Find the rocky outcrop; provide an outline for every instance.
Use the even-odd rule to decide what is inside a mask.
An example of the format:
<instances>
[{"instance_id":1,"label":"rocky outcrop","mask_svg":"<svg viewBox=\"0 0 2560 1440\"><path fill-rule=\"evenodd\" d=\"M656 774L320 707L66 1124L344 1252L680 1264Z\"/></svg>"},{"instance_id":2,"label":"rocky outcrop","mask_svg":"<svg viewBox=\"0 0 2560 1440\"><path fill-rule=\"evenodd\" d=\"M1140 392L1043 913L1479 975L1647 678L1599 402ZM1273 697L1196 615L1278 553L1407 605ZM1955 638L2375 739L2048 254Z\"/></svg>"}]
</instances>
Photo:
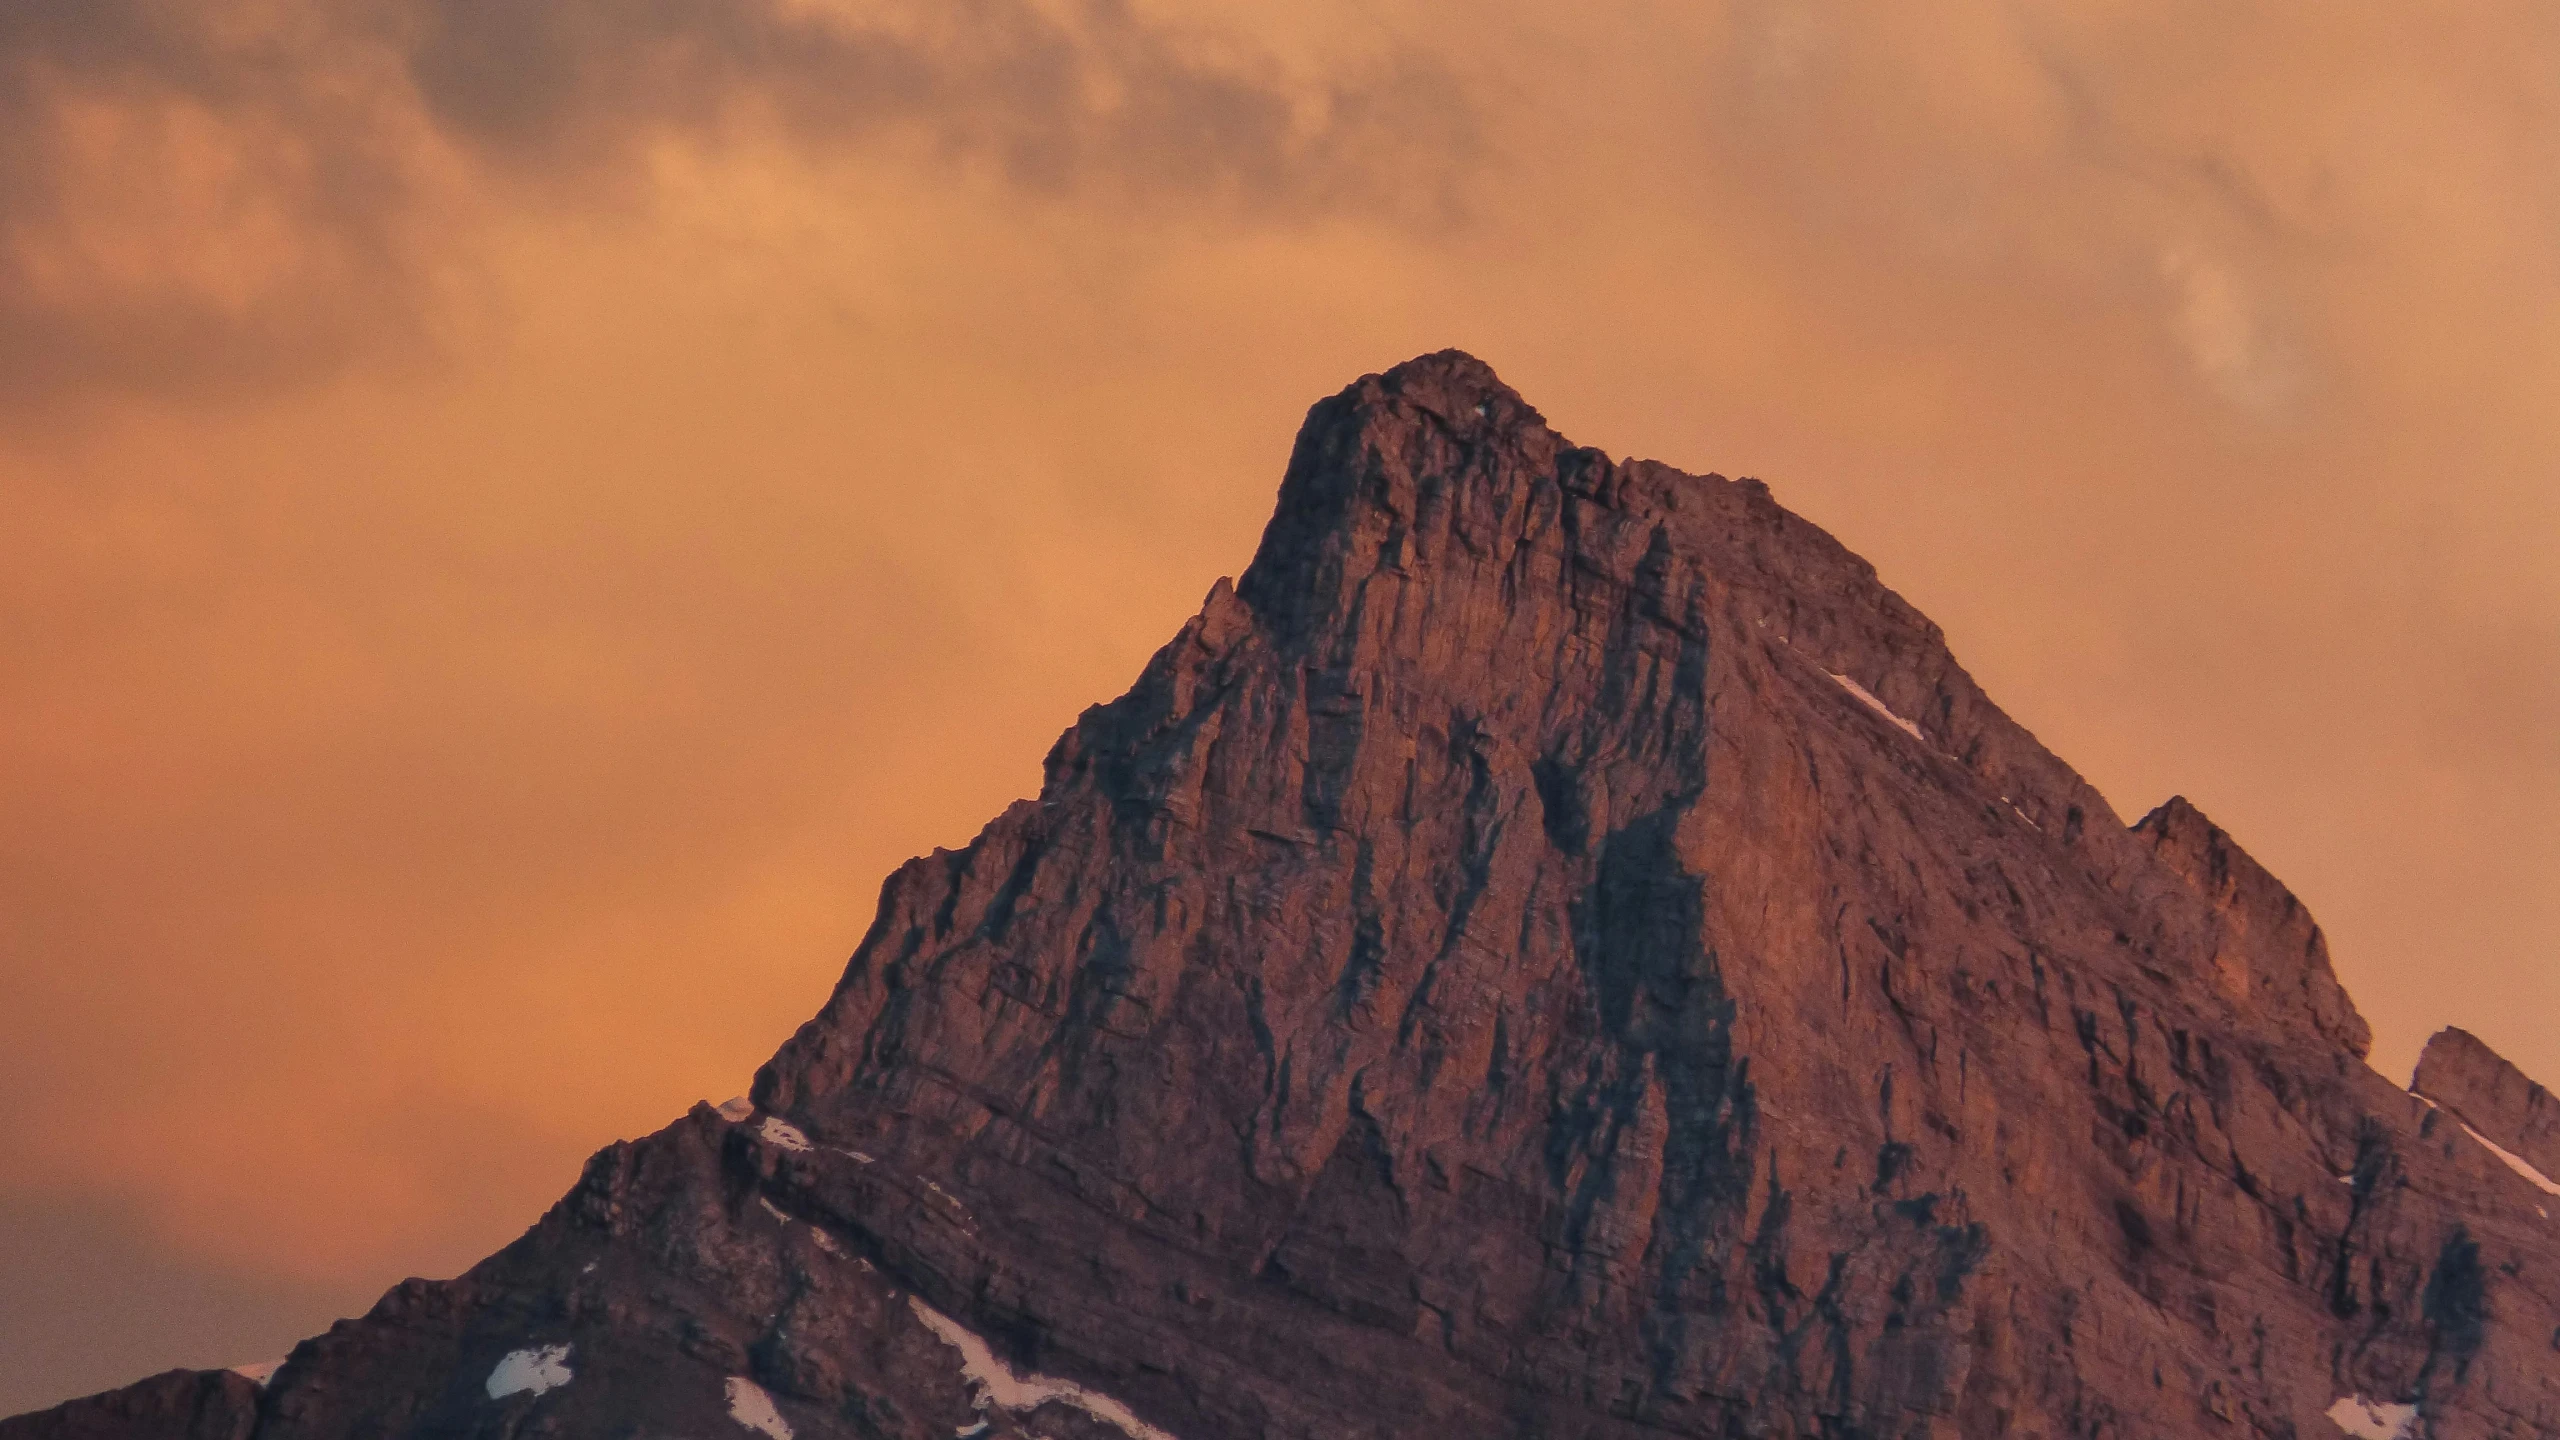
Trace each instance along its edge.
<instances>
[{"instance_id":1,"label":"rocky outcrop","mask_svg":"<svg viewBox=\"0 0 2560 1440\"><path fill-rule=\"evenodd\" d=\"M2430 1037L2417 1067L2411 1089L2456 1114L2479 1133L2549 1176L2560 1176L2560 1101L2473 1035L2458 1028L2447 1028Z\"/></svg>"},{"instance_id":2,"label":"rocky outcrop","mask_svg":"<svg viewBox=\"0 0 2560 1440\"><path fill-rule=\"evenodd\" d=\"M2136 824L2135 834L2151 846L2154 857L2208 898L2212 920L2210 932L2187 943L2206 955L2212 984L2226 997L2271 1025L2304 1026L2330 1044L2362 1058L2370 1049L2370 1030L2333 974L2323 933L2291 892L2243 851L2232 838L2181 795L2170 799Z\"/></svg>"},{"instance_id":3,"label":"rocky outcrop","mask_svg":"<svg viewBox=\"0 0 2560 1440\"><path fill-rule=\"evenodd\" d=\"M259 1385L235 1371L172 1370L120 1389L0 1422L0 1440L250 1440L259 1419Z\"/></svg>"},{"instance_id":4,"label":"rocky outcrop","mask_svg":"<svg viewBox=\"0 0 2560 1440\"><path fill-rule=\"evenodd\" d=\"M2560 1278L2544 1196L2443 1115L2364 1066L2366 1033L2298 902L2184 801L2126 828L2087 784L1982 696L1929 622L1757 482L1695 476L1570 445L1477 360L1445 352L1364 379L1310 412L1259 552L1115 701L1086 712L1049 755L1041 794L1007 809L970 846L901 867L834 994L733 1104L607 1151L529 1235L453 1283L414 1282L294 1353L263 1396L257 1439L371 1435L1166 1436L2324 1436L2350 1426L2444 1437L2560 1435Z\"/></svg>"}]
</instances>

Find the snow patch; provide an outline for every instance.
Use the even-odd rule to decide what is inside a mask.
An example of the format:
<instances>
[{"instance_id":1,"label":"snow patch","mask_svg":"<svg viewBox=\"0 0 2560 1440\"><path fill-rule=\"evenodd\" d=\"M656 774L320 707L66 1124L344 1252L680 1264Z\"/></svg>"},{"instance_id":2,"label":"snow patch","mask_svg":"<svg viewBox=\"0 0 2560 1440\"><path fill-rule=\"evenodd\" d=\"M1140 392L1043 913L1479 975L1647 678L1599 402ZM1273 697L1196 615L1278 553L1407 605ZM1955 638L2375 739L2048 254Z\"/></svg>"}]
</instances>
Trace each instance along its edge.
<instances>
[{"instance_id":1,"label":"snow patch","mask_svg":"<svg viewBox=\"0 0 2560 1440\"><path fill-rule=\"evenodd\" d=\"M830 1255L842 1258L847 1254L832 1235L826 1229L812 1225L812 1233L819 1247Z\"/></svg>"},{"instance_id":2,"label":"snow patch","mask_svg":"<svg viewBox=\"0 0 2560 1440\"><path fill-rule=\"evenodd\" d=\"M2560 1186L2527 1161L2494 1143L2464 1123L2464 1131L2516 1173L2539 1188L2547 1195L2560 1196Z\"/></svg>"},{"instance_id":3,"label":"snow patch","mask_svg":"<svg viewBox=\"0 0 2560 1440\"><path fill-rule=\"evenodd\" d=\"M981 1411L991 1407L1022 1414L1050 1401L1068 1405L1117 1428L1134 1440L1174 1440L1170 1434L1144 1422L1117 1400L1090 1391L1075 1383L1037 1374L1021 1375L994 1355L986 1340L912 1295L909 1304L919 1320L939 1338L960 1353L964 1375L978 1391L975 1403Z\"/></svg>"},{"instance_id":4,"label":"snow patch","mask_svg":"<svg viewBox=\"0 0 2560 1440\"><path fill-rule=\"evenodd\" d=\"M503 1357L493 1369L484 1385L488 1396L494 1401L523 1391L538 1395L569 1384L573 1376L566 1362L572 1348L567 1343L512 1351Z\"/></svg>"},{"instance_id":5,"label":"snow patch","mask_svg":"<svg viewBox=\"0 0 2560 1440\"><path fill-rule=\"evenodd\" d=\"M263 1389L286 1361L275 1360L231 1367L231 1372L249 1380Z\"/></svg>"},{"instance_id":6,"label":"snow patch","mask_svg":"<svg viewBox=\"0 0 2560 1440\"><path fill-rule=\"evenodd\" d=\"M1879 715L1914 738L1926 743L1927 737L1915 724L1899 716L1873 694L1847 675L1825 671L1837 683Z\"/></svg>"},{"instance_id":7,"label":"snow patch","mask_svg":"<svg viewBox=\"0 0 2560 1440\"><path fill-rule=\"evenodd\" d=\"M933 1198L941 1202L946 1209L935 1213L943 1214L947 1220L967 1233L975 1234L975 1218L960 1201L929 1180L920 1181Z\"/></svg>"},{"instance_id":8,"label":"snow patch","mask_svg":"<svg viewBox=\"0 0 2560 1440\"><path fill-rule=\"evenodd\" d=\"M787 1226L791 1221L791 1216L773 1203L769 1198L759 1194L757 1198L760 1207L773 1218Z\"/></svg>"},{"instance_id":9,"label":"snow patch","mask_svg":"<svg viewBox=\"0 0 2560 1440\"><path fill-rule=\"evenodd\" d=\"M742 1377L729 1377L725 1384L730 1417L741 1425L776 1440L793 1440L793 1430L778 1411L768 1393L756 1384Z\"/></svg>"},{"instance_id":10,"label":"snow patch","mask_svg":"<svg viewBox=\"0 0 2560 1440\"><path fill-rule=\"evenodd\" d=\"M808 1152L813 1148L804 1133L777 1117L769 1117L763 1121L758 1133L762 1140L786 1150L797 1152Z\"/></svg>"},{"instance_id":11,"label":"snow patch","mask_svg":"<svg viewBox=\"0 0 2560 1440\"><path fill-rule=\"evenodd\" d=\"M723 1118L733 1123L741 1123L751 1117L754 1111L753 1103L744 1096L736 1096L724 1102L716 1108L716 1112Z\"/></svg>"},{"instance_id":12,"label":"snow patch","mask_svg":"<svg viewBox=\"0 0 2560 1440\"><path fill-rule=\"evenodd\" d=\"M834 1152L845 1156L861 1164L867 1165L875 1163L874 1157L858 1150L836 1147L830 1147Z\"/></svg>"},{"instance_id":13,"label":"snow patch","mask_svg":"<svg viewBox=\"0 0 2560 1440\"><path fill-rule=\"evenodd\" d=\"M2325 1414L2341 1431L2357 1440L2410 1440L2419 1414L2417 1405L2383 1404L2358 1396L2339 1398Z\"/></svg>"},{"instance_id":14,"label":"snow patch","mask_svg":"<svg viewBox=\"0 0 2560 1440\"><path fill-rule=\"evenodd\" d=\"M2548 1195L2560 1196L2560 1186L2529 1162L2489 1140L2457 1117L2456 1121L2467 1134L2513 1171ZM2412 1090L2406 1093L2429 1109L2450 1114L2428 1096ZM2548 1219L2547 1208L2537 1206L2537 1213Z\"/></svg>"}]
</instances>

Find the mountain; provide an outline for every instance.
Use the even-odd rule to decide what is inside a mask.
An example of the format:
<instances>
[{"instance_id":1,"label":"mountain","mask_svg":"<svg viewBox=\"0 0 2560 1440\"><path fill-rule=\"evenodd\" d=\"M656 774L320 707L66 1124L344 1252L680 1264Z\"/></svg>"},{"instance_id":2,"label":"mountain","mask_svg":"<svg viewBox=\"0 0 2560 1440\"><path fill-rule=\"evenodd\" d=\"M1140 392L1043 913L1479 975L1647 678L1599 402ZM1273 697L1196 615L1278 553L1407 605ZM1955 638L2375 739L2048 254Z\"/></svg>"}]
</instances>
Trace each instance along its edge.
<instances>
[{"instance_id":1,"label":"mountain","mask_svg":"<svg viewBox=\"0 0 2560 1440\"><path fill-rule=\"evenodd\" d=\"M969 846L902 866L833 995L735 1101L598 1153L572 1191L518 1241L451 1282L404 1281L366 1315L303 1343L268 1381L181 1372L0 1426L0 1440L337 1440L381 1436L1236 1440L1260 1436L2560 1437L2560 1228L2530 1156L2552 1156L2550 1099L2466 1037L2406 1092L2364 1064L2367 1034L2304 907L2202 812L2174 799L2132 826L1979 691L1930 622L1756 481L1694 476L1568 444L1480 361L1447 351L1365 378L1311 410L1259 551L1113 702L1087 710L1048 755L1041 793L1002 812Z\"/></svg>"}]
</instances>

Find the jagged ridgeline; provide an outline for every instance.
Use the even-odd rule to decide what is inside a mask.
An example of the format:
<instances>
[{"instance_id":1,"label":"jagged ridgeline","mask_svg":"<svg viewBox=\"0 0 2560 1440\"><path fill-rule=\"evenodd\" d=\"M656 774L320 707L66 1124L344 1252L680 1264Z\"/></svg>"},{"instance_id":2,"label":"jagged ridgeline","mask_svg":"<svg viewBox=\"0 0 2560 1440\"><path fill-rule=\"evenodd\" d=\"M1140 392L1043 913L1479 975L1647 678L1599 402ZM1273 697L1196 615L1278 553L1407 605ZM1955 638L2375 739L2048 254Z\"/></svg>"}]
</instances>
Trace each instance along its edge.
<instances>
[{"instance_id":1,"label":"jagged ridgeline","mask_svg":"<svg viewBox=\"0 0 2560 1440\"><path fill-rule=\"evenodd\" d=\"M1309 413L1260 550L1115 700L1082 715L1049 755L1043 786L968 845L900 868L834 995L733 1102L604 1152L528 1234L453 1282L400 1284L369 1314L304 1343L269 1377L182 1372L0 1427L0 1436L306 1440L417 1436L960 1437L1731 1436L2560 1436L2560 1227L2547 1212L2560 1113L2470 1037L2438 1039L2421 1099L2367 1068L2367 1034L2302 906L2201 812L2173 800L2133 827L1981 694L1932 624L1758 482L1694 476L1568 444L1482 363L1452 351L1364 378Z\"/></svg>"}]
</instances>

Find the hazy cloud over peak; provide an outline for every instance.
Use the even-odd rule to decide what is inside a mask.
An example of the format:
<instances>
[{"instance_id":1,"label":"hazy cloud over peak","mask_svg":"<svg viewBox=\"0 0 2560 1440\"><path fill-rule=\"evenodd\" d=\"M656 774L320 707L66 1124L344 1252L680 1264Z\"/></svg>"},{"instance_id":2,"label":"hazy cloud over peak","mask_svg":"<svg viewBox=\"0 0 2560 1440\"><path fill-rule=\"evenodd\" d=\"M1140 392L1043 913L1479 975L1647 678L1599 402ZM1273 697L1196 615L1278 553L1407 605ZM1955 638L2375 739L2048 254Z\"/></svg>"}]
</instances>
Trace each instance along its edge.
<instances>
[{"instance_id":1,"label":"hazy cloud over peak","mask_svg":"<svg viewBox=\"0 0 2560 1440\"><path fill-rule=\"evenodd\" d=\"M473 219L494 204L568 205L634 196L654 146L779 146L820 164L845 157L990 179L1033 197L1070 197L1250 227L1293 227L1332 218L1427 229L1457 220L1483 143L1469 97L1439 65L1412 49L1346 56L1320 73L1295 75L1230 32L1150 18L1112 0L1045 8L1020 0L828 6L782 1L513 4L500 0L277 0L242 8L104 0L0 9L0 121L16 139L0 163L0 404L88 391L224 392L317 372L428 326L437 286L472 266Z\"/></svg>"}]
</instances>

